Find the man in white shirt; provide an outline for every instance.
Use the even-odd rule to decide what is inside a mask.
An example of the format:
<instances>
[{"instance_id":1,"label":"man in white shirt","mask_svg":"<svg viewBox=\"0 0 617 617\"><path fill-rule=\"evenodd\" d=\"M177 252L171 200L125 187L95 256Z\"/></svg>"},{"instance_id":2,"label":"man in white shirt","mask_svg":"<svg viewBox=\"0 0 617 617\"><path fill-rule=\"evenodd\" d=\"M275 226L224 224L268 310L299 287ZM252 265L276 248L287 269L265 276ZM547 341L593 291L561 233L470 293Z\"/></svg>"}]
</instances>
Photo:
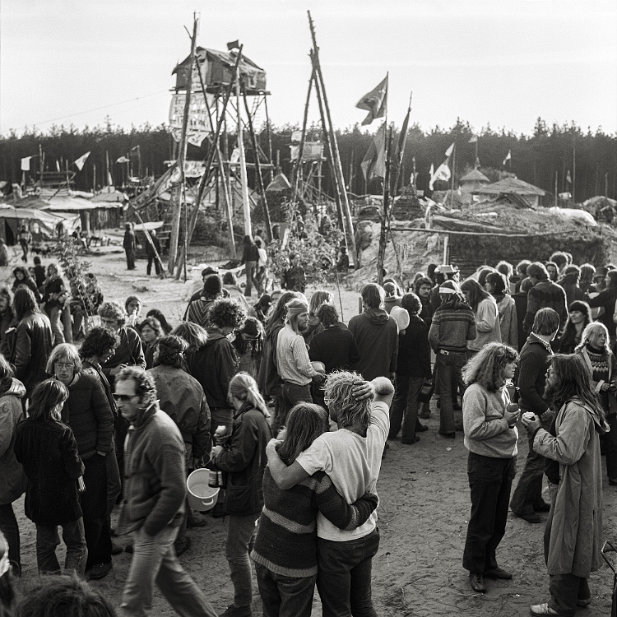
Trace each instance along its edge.
<instances>
[{"instance_id":1,"label":"man in white shirt","mask_svg":"<svg viewBox=\"0 0 617 617\"><path fill-rule=\"evenodd\" d=\"M389 409L394 391L392 384L386 377L378 377L368 384L356 372L333 372L327 378L324 396L332 417L340 430L323 434L288 467L281 460L275 450L276 441L272 439L267 449L270 471L279 488L288 489L319 470L328 474L339 492L351 503L368 491L375 493L383 452L389 429ZM377 526L377 513L375 510L366 523L355 529L347 531L336 528L319 513L318 518L318 542L319 570L317 583L323 607L323 617L342 617L352 614L356 617L376 617L371 598L371 579L372 559L379 547L379 532Z\"/></svg>"}]
</instances>

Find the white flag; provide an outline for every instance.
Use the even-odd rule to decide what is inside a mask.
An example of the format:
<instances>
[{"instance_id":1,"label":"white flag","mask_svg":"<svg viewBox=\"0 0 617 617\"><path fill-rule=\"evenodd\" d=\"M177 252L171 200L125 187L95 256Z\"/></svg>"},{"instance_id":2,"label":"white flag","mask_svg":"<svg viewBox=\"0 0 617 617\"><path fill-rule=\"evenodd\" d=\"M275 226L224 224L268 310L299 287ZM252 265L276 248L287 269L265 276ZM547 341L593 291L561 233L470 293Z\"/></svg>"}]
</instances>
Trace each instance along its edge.
<instances>
[{"instance_id":1,"label":"white flag","mask_svg":"<svg viewBox=\"0 0 617 617\"><path fill-rule=\"evenodd\" d=\"M472 135L472 137L470 138L468 143L477 143L478 139L477 135Z\"/></svg>"},{"instance_id":2,"label":"white flag","mask_svg":"<svg viewBox=\"0 0 617 617\"><path fill-rule=\"evenodd\" d=\"M449 168L446 162L443 162L437 169L434 174L433 178L433 182L436 180L448 181L451 177L451 173Z\"/></svg>"},{"instance_id":3,"label":"white flag","mask_svg":"<svg viewBox=\"0 0 617 617\"><path fill-rule=\"evenodd\" d=\"M445 152L445 156L448 157L450 157L454 151L455 143L453 142L447 149Z\"/></svg>"},{"instance_id":4,"label":"white flag","mask_svg":"<svg viewBox=\"0 0 617 617\"><path fill-rule=\"evenodd\" d=\"M86 161L90 154L90 150L84 154L74 161L75 166L81 171L83 168Z\"/></svg>"},{"instance_id":5,"label":"white flag","mask_svg":"<svg viewBox=\"0 0 617 617\"><path fill-rule=\"evenodd\" d=\"M120 156L116 161L116 163L122 164L129 163L129 159L125 156Z\"/></svg>"},{"instance_id":6,"label":"white flag","mask_svg":"<svg viewBox=\"0 0 617 617\"><path fill-rule=\"evenodd\" d=\"M507 161L511 160L511 150L509 150L504 160L503 161L502 165L505 166L507 162Z\"/></svg>"},{"instance_id":7,"label":"white flag","mask_svg":"<svg viewBox=\"0 0 617 617\"><path fill-rule=\"evenodd\" d=\"M431 165L429 172L429 188L432 192L434 189L434 165L432 162Z\"/></svg>"},{"instance_id":8,"label":"white flag","mask_svg":"<svg viewBox=\"0 0 617 617\"><path fill-rule=\"evenodd\" d=\"M30 171L30 162L31 158L34 158L31 156L27 156L29 157L21 158L21 170L24 171Z\"/></svg>"}]
</instances>

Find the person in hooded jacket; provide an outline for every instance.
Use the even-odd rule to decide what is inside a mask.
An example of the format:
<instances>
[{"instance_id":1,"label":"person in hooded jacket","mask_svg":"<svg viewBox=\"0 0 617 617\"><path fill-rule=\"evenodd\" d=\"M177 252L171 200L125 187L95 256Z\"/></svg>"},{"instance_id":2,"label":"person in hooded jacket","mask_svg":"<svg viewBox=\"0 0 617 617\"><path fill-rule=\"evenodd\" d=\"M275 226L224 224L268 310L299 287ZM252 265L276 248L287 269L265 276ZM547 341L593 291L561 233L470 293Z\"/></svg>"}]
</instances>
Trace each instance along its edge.
<instances>
[{"instance_id":1,"label":"person in hooded jacket","mask_svg":"<svg viewBox=\"0 0 617 617\"><path fill-rule=\"evenodd\" d=\"M602 409L593 390L591 376L581 355L553 355L547 373L547 397L557 414L549 430L544 429L536 416L533 420L523 416L523 423L529 434L535 452L559 464L558 483L548 486L552 501L545 532L545 555L549 579L550 601L529 607L532 616L548 615L568 617L574 615L578 608L588 606L592 600L588 580L590 573L600 568L602 564L601 548L603 539L602 520L602 479L600 445L600 436L608 430Z\"/></svg>"},{"instance_id":2,"label":"person in hooded jacket","mask_svg":"<svg viewBox=\"0 0 617 617\"><path fill-rule=\"evenodd\" d=\"M238 369L238 358L233 346L227 337L232 333L242 327L246 318L244 310L234 301L230 299L220 299L215 301L209 309L207 315L207 343L201 348L194 352L188 361L188 372L198 380L204 391L211 414L211 434L216 431L217 426L224 425L229 429L232 423L233 411L230 407L227 396L228 389L231 379Z\"/></svg>"},{"instance_id":3,"label":"person in hooded jacket","mask_svg":"<svg viewBox=\"0 0 617 617\"><path fill-rule=\"evenodd\" d=\"M17 460L14 451L16 428L19 422L23 417L23 410L21 400L25 393L25 389L22 383L13 377L13 372L4 356L0 355L0 530L6 537L8 544L8 556L16 574L19 574L21 569L19 528L12 505L23 493L26 487L26 478L21 465Z\"/></svg>"},{"instance_id":4,"label":"person in hooded jacket","mask_svg":"<svg viewBox=\"0 0 617 617\"><path fill-rule=\"evenodd\" d=\"M377 377L393 378L396 369L398 349L398 328L396 322L382 307L385 295L383 288L377 284L369 283L362 288L361 297L363 310L361 314L351 318L348 327L355 339L360 358L355 365L355 370L361 374L365 380L370 381Z\"/></svg>"}]
</instances>

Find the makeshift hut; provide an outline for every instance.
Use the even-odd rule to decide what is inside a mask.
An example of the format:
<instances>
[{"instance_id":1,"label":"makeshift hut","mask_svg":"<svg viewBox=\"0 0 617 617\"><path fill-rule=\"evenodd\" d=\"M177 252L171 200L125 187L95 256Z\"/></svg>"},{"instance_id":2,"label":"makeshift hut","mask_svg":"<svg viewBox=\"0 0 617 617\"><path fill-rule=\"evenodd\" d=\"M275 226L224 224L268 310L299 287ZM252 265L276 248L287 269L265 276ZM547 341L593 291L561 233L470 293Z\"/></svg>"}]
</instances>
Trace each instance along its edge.
<instances>
[{"instance_id":1,"label":"makeshift hut","mask_svg":"<svg viewBox=\"0 0 617 617\"><path fill-rule=\"evenodd\" d=\"M546 195L545 191L513 176L500 179L502 180L477 188L472 191L472 195L477 195L485 197L492 197L512 194L521 197L532 207L536 207L541 205L541 199Z\"/></svg>"},{"instance_id":2,"label":"makeshift hut","mask_svg":"<svg viewBox=\"0 0 617 617\"><path fill-rule=\"evenodd\" d=\"M490 184L489 178L487 177L477 169L473 169L462 177L459 182L459 188L464 202L471 203L474 199L473 194L486 185Z\"/></svg>"}]
</instances>

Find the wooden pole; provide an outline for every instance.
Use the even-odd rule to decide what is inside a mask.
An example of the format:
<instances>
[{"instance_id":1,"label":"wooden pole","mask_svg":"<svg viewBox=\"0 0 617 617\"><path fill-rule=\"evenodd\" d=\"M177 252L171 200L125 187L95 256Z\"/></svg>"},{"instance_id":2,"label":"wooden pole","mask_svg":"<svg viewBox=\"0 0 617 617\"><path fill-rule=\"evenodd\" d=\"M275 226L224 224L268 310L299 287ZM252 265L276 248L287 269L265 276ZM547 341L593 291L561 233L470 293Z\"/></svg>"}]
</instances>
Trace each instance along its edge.
<instances>
[{"instance_id":1,"label":"wooden pole","mask_svg":"<svg viewBox=\"0 0 617 617\"><path fill-rule=\"evenodd\" d=\"M390 125L385 142L385 173L383 193L383 210L377 260L377 280L380 285L383 283L383 270L386 247L389 216L390 184L391 160L392 134L392 128Z\"/></svg>"},{"instance_id":2,"label":"wooden pole","mask_svg":"<svg viewBox=\"0 0 617 617\"><path fill-rule=\"evenodd\" d=\"M272 232L272 227L269 209L267 201L266 191L259 159L259 150L257 140L245 90L243 92L244 103L247 116L247 121L255 158L255 169L258 186L262 196L264 215L266 225L266 229L269 241L273 239Z\"/></svg>"},{"instance_id":3,"label":"wooden pole","mask_svg":"<svg viewBox=\"0 0 617 617\"><path fill-rule=\"evenodd\" d=\"M134 208L134 213L139 222L143 227L144 235L147 241L154 252L155 258L161 269L161 274L163 278L166 278L165 268L161 258L153 242L149 232L146 228L145 224L143 220L138 211Z\"/></svg>"},{"instance_id":4,"label":"wooden pole","mask_svg":"<svg viewBox=\"0 0 617 617\"><path fill-rule=\"evenodd\" d=\"M554 206L557 207L558 205L558 171L555 171L554 190Z\"/></svg>"},{"instance_id":5,"label":"wooden pole","mask_svg":"<svg viewBox=\"0 0 617 617\"><path fill-rule=\"evenodd\" d=\"M292 179L292 185L294 188L294 196L298 195L298 189L300 180L302 177L303 170L302 165L303 151L305 140L310 98L315 77L314 69L312 69L309 81L303 116L303 121L302 126L301 137L297 160L294 168L294 175Z\"/></svg>"},{"instance_id":6,"label":"wooden pole","mask_svg":"<svg viewBox=\"0 0 617 617\"><path fill-rule=\"evenodd\" d=\"M185 181L186 182L184 165L186 157L187 145L187 134L192 90L194 63L198 26L199 20L195 12L193 18L193 29L191 37L191 41L189 61L189 71L187 80L181 137L179 147L177 160L180 173L181 187L184 187L178 193L178 203L174 211L172 220L168 267L169 272L173 273L175 267L178 250L181 212L182 207L180 196L185 195Z\"/></svg>"},{"instance_id":7,"label":"wooden pole","mask_svg":"<svg viewBox=\"0 0 617 617\"><path fill-rule=\"evenodd\" d=\"M576 203L576 133L573 136L573 151L572 155L573 159L572 187L572 198L574 203Z\"/></svg>"},{"instance_id":8,"label":"wooden pole","mask_svg":"<svg viewBox=\"0 0 617 617\"><path fill-rule=\"evenodd\" d=\"M353 225L349 203L344 181L339 151L332 121L319 59L319 49L317 45L314 23L311 16L310 11L307 11L313 46L313 64L316 70L316 80L319 84L321 88L322 97L328 123L328 129L331 134L332 148L335 159L334 160L335 175L340 186L344 215L348 227L348 231L353 249L354 263L357 261L356 249L356 245Z\"/></svg>"},{"instance_id":9,"label":"wooden pole","mask_svg":"<svg viewBox=\"0 0 617 617\"><path fill-rule=\"evenodd\" d=\"M252 229L250 207L248 188L248 180L247 176L242 122L240 106L241 94L241 89L239 65L237 63L235 76L236 98L237 126L237 141L240 158L239 162L242 192L242 200L244 219L244 231L245 235L252 236Z\"/></svg>"},{"instance_id":10,"label":"wooden pole","mask_svg":"<svg viewBox=\"0 0 617 617\"><path fill-rule=\"evenodd\" d=\"M267 96L264 92L264 106L266 118L266 129L268 145L268 152L269 162L272 163L273 157L272 142L270 121L268 108L267 101ZM273 170L271 167L269 170L269 182L272 182L273 178Z\"/></svg>"}]
</instances>

